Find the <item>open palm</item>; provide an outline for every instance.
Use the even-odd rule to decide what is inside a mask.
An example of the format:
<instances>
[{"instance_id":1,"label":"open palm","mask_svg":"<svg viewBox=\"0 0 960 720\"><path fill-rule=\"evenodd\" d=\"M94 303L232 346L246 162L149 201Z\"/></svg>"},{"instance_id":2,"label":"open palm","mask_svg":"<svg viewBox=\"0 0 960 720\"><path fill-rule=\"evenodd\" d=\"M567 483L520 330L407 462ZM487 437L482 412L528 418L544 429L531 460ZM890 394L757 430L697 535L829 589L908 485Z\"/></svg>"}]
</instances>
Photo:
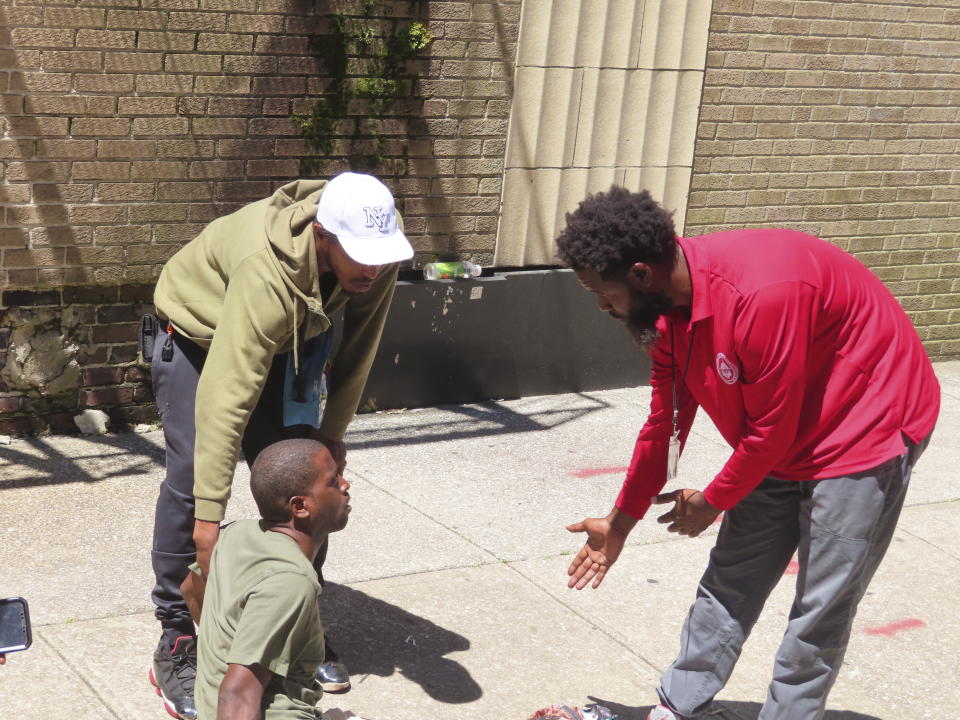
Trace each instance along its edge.
<instances>
[{"instance_id":1,"label":"open palm","mask_svg":"<svg viewBox=\"0 0 960 720\"><path fill-rule=\"evenodd\" d=\"M568 568L569 581L567 586L581 590L592 580L594 589L600 585L607 572L620 555L626 539L626 535L612 526L611 522L606 518L587 518L580 522L567 526L567 530L574 533L587 532L587 541Z\"/></svg>"}]
</instances>

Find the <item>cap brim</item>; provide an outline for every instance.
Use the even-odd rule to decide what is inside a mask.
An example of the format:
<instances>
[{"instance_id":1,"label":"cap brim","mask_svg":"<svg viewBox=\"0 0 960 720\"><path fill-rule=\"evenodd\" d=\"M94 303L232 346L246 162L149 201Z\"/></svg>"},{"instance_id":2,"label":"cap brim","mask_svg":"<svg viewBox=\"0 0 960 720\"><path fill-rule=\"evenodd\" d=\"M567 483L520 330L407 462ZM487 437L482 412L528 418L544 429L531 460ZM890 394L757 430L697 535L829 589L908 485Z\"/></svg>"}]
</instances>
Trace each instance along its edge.
<instances>
[{"instance_id":1,"label":"cap brim","mask_svg":"<svg viewBox=\"0 0 960 720\"><path fill-rule=\"evenodd\" d=\"M402 231L398 229L390 235L376 238L358 238L341 235L337 236L339 243L350 258L363 265L385 265L408 260L414 256L414 250Z\"/></svg>"}]
</instances>

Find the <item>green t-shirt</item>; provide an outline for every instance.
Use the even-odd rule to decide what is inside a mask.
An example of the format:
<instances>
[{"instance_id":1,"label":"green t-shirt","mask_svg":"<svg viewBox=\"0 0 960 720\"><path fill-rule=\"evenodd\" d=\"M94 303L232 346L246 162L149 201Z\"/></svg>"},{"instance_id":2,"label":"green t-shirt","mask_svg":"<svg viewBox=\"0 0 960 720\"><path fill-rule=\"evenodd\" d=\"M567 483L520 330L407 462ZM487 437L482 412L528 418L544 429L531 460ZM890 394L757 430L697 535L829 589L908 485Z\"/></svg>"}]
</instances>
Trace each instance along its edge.
<instances>
[{"instance_id":1,"label":"green t-shirt","mask_svg":"<svg viewBox=\"0 0 960 720\"><path fill-rule=\"evenodd\" d=\"M316 669L323 662L325 650L318 601L321 589L314 568L292 539L280 533L264 530L259 520L241 520L223 528L213 551L199 630L196 700L199 720L215 720L219 688L229 664L260 665L275 673L265 689L262 708L264 720L315 720L314 708L322 692L315 680Z\"/></svg>"}]
</instances>

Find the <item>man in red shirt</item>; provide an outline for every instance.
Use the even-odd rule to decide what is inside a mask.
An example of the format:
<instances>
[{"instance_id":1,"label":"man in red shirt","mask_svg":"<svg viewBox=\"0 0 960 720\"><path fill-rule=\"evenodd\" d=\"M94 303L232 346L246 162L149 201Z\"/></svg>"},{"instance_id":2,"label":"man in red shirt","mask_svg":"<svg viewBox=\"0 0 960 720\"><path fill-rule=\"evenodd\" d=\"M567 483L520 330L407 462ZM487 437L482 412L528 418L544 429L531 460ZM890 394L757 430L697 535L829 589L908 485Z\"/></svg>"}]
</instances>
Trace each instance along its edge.
<instances>
[{"instance_id":1,"label":"man in red shirt","mask_svg":"<svg viewBox=\"0 0 960 720\"><path fill-rule=\"evenodd\" d=\"M650 415L640 432L622 490L610 515L571 524L570 532L587 532L587 542L569 567L569 587L598 587L621 551L629 533L652 503L673 505L658 521L677 534L696 537L725 510L720 532L684 627L681 653L660 680L660 703L648 720L672 720L701 716L727 681L765 601L796 552L799 565L796 594L760 720L808 720L822 717L826 698L840 668L856 609L893 535L913 466L929 440L939 409L939 385L911 321L885 286L863 264L825 241L791 230L764 229L723 232L692 238L676 238L671 216L648 195L615 187L582 201L557 240L559 258L597 298L600 309L623 321L652 359ZM672 475L698 406L708 414L734 451L723 468L705 487L658 494Z\"/></svg>"}]
</instances>

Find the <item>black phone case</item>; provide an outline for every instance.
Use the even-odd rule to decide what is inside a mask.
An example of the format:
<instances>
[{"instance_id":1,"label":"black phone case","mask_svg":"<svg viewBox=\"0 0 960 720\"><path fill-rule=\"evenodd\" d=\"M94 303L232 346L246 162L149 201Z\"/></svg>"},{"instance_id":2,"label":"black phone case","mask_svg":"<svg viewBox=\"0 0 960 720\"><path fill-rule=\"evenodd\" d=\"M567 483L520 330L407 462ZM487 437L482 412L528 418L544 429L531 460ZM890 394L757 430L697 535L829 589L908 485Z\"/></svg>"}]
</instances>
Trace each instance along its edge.
<instances>
[{"instance_id":1,"label":"black phone case","mask_svg":"<svg viewBox=\"0 0 960 720\"><path fill-rule=\"evenodd\" d=\"M32 645L32 633L30 620L28 603L23 597L13 597L11 598L0 599L0 604L18 603L22 604L23 614L23 633L26 641L21 645L13 647L0 647L0 651L5 653L26 650Z\"/></svg>"},{"instance_id":2,"label":"black phone case","mask_svg":"<svg viewBox=\"0 0 960 720\"><path fill-rule=\"evenodd\" d=\"M153 357L157 336L160 330L158 318L150 314L146 314L142 318L139 333L139 344L142 358L145 363L150 363Z\"/></svg>"}]
</instances>

